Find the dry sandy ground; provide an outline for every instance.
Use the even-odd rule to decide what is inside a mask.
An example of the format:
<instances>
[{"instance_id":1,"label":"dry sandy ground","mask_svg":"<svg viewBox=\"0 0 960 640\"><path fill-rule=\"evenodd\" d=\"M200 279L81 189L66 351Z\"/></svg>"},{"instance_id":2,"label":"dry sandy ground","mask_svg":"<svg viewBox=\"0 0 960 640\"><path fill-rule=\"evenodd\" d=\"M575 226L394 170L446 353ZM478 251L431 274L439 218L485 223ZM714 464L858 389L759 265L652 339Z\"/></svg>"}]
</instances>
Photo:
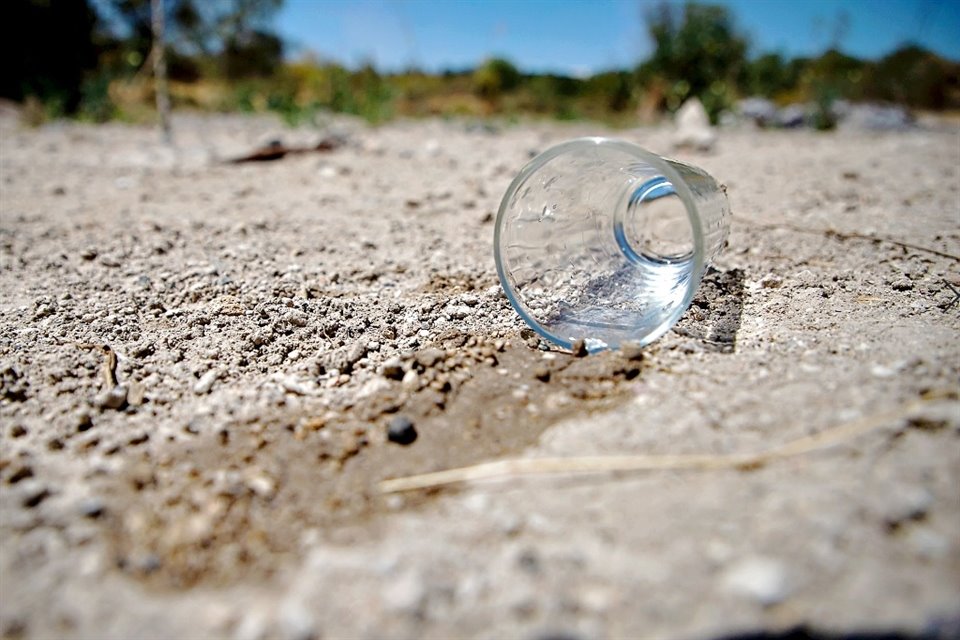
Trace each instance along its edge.
<instances>
[{"instance_id":1,"label":"dry sandy ground","mask_svg":"<svg viewBox=\"0 0 960 640\"><path fill-rule=\"evenodd\" d=\"M729 247L679 327L643 353L571 357L531 338L498 289L492 256L493 215L506 184L531 155L558 140L602 131L584 124L492 128L432 120L370 129L342 119L327 124L348 141L338 150L237 166L222 161L278 136L288 143L316 143L321 131L284 129L271 120L184 116L176 120L177 150L165 149L145 127L65 125L25 131L9 116L0 122L0 632L6 638L98 638L704 638L805 627L818 634L886 630L946 638L960 627L960 128L943 126L899 134L726 131L712 153L679 153L727 184L734 213ZM728 468L510 477L417 492L382 495L379 480L510 457L751 453L843 425L873 429L805 455ZM398 415L413 421L420 437L408 447L388 442L385 428ZM645 129L618 133L656 152L669 152L669 130Z\"/></svg>"}]
</instances>

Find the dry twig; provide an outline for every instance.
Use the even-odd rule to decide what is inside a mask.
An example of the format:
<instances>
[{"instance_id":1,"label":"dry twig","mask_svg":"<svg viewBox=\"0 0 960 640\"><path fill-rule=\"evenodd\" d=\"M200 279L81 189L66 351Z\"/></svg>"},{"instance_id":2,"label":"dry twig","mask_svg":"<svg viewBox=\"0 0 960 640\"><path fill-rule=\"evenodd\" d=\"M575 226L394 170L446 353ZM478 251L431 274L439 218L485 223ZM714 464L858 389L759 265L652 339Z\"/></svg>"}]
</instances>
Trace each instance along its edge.
<instances>
[{"instance_id":1,"label":"dry twig","mask_svg":"<svg viewBox=\"0 0 960 640\"><path fill-rule=\"evenodd\" d=\"M857 239L885 243L904 248L928 253L960 262L960 256L952 254L936 249L891 238L855 232L844 232L831 228L822 229L802 227L786 223L768 223L747 219L738 218L737 223L745 223L758 229L780 229L809 234L822 235L829 238L837 238L842 240Z\"/></svg>"},{"instance_id":2,"label":"dry twig","mask_svg":"<svg viewBox=\"0 0 960 640\"><path fill-rule=\"evenodd\" d=\"M511 459L490 462L464 467L382 481L377 485L382 493L389 493L427 489L458 483L499 478L558 473L582 473L671 470L755 469L774 461L825 449L906 418L924 404L956 395L953 391L929 392L919 399L901 405L893 409L833 427L812 435L796 439L760 452L739 454L641 455Z\"/></svg>"},{"instance_id":3,"label":"dry twig","mask_svg":"<svg viewBox=\"0 0 960 640\"><path fill-rule=\"evenodd\" d=\"M80 349L95 350L101 351L105 357L101 365L101 377L103 378L104 388L108 390L112 389L118 385L118 381L116 373L117 363L117 358L116 353L109 345L103 344L98 344L82 343L77 345Z\"/></svg>"}]
</instances>

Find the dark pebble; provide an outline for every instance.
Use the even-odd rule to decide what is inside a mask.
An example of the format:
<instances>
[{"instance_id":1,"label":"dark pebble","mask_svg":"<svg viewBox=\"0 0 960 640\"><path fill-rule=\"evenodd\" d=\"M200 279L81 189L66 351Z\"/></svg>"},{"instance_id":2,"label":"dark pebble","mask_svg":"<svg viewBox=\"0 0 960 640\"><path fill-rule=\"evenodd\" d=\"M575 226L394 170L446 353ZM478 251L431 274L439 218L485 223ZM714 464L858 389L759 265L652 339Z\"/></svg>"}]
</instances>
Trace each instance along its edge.
<instances>
[{"instance_id":1,"label":"dark pebble","mask_svg":"<svg viewBox=\"0 0 960 640\"><path fill-rule=\"evenodd\" d=\"M383 365L382 372L383 376L389 379L398 380L402 380L405 373L399 360L393 359L388 361Z\"/></svg>"},{"instance_id":2,"label":"dark pebble","mask_svg":"<svg viewBox=\"0 0 960 640\"><path fill-rule=\"evenodd\" d=\"M550 369L543 365L538 365L534 370L534 377L539 380L543 382L549 382L551 375Z\"/></svg>"},{"instance_id":3,"label":"dark pebble","mask_svg":"<svg viewBox=\"0 0 960 640\"><path fill-rule=\"evenodd\" d=\"M23 465L16 469L7 480L8 484L15 484L21 481L34 476L33 469L27 465Z\"/></svg>"},{"instance_id":4,"label":"dark pebble","mask_svg":"<svg viewBox=\"0 0 960 640\"><path fill-rule=\"evenodd\" d=\"M83 432L89 430L93 425L92 418L89 413L85 412L80 412L76 418L76 427L78 432Z\"/></svg>"},{"instance_id":5,"label":"dark pebble","mask_svg":"<svg viewBox=\"0 0 960 640\"><path fill-rule=\"evenodd\" d=\"M10 431L10 436L13 438L17 438L25 436L27 433L27 429L21 424L15 424Z\"/></svg>"},{"instance_id":6,"label":"dark pebble","mask_svg":"<svg viewBox=\"0 0 960 640\"><path fill-rule=\"evenodd\" d=\"M408 445L414 442L417 438L417 432L412 421L405 416L395 416L389 421L387 432L388 440L401 445Z\"/></svg>"},{"instance_id":7,"label":"dark pebble","mask_svg":"<svg viewBox=\"0 0 960 640\"><path fill-rule=\"evenodd\" d=\"M79 513L84 517L94 519L101 517L106 511L105 507L102 501L96 498L91 498L83 501L79 506Z\"/></svg>"},{"instance_id":8,"label":"dark pebble","mask_svg":"<svg viewBox=\"0 0 960 640\"><path fill-rule=\"evenodd\" d=\"M22 500L22 506L26 508L33 508L37 506L50 496L50 493L48 489L42 486L38 486L33 488L25 494Z\"/></svg>"}]
</instances>

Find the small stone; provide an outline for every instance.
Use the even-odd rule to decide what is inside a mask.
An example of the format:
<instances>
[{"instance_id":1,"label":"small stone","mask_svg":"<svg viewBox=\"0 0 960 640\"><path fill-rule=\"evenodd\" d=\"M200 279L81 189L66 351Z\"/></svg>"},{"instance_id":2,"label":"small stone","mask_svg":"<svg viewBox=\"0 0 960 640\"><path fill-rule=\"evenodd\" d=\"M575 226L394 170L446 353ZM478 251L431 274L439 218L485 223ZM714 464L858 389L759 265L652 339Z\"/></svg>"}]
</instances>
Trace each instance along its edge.
<instances>
[{"instance_id":1,"label":"small stone","mask_svg":"<svg viewBox=\"0 0 960 640\"><path fill-rule=\"evenodd\" d=\"M273 497L276 491L276 485L273 479L260 470L254 469L245 474L245 484L253 493L260 497L268 500Z\"/></svg>"},{"instance_id":2,"label":"small stone","mask_svg":"<svg viewBox=\"0 0 960 640\"><path fill-rule=\"evenodd\" d=\"M925 518L934 502L934 497L927 489L920 487L899 486L898 488L887 495L882 510L882 515L884 523L889 530L894 531L909 522L919 521Z\"/></svg>"},{"instance_id":3,"label":"small stone","mask_svg":"<svg viewBox=\"0 0 960 640\"><path fill-rule=\"evenodd\" d=\"M407 571L387 582L382 591L381 596L385 610L414 614L421 609L427 591L423 581L416 576L412 571Z\"/></svg>"},{"instance_id":4,"label":"small stone","mask_svg":"<svg viewBox=\"0 0 960 640\"><path fill-rule=\"evenodd\" d=\"M914 283L906 277L898 279L891 284L892 289L896 291L908 291L914 289Z\"/></svg>"},{"instance_id":5,"label":"small stone","mask_svg":"<svg viewBox=\"0 0 960 640\"><path fill-rule=\"evenodd\" d=\"M470 308L464 305L462 306L458 306L451 308L448 312L451 319L458 320L462 320L469 316L471 312Z\"/></svg>"},{"instance_id":6,"label":"small stone","mask_svg":"<svg viewBox=\"0 0 960 640\"><path fill-rule=\"evenodd\" d=\"M95 401L96 405L103 409L119 410L126 406L127 402L127 394L128 390L125 385L118 385L99 395Z\"/></svg>"},{"instance_id":7,"label":"small stone","mask_svg":"<svg viewBox=\"0 0 960 640\"><path fill-rule=\"evenodd\" d=\"M206 394L210 392L214 384L220 375L220 371L214 368L203 375L194 386L193 390L195 394L200 395Z\"/></svg>"},{"instance_id":8,"label":"small stone","mask_svg":"<svg viewBox=\"0 0 960 640\"><path fill-rule=\"evenodd\" d=\"M543 382L549 382L551 375L550 369L544 365L538 365L534 370L533 374L535 378Z\"/></svg>"},{"instance_id":9,"label":"small stone","mask_svg":"<svg viewBox=\"0 0 960 640\"><path fill-rule=\"evenodd\" d=\"M387 430L387 436L389 441L402 445L408 445L414 442L417 438L417 432L413 423L410 419L405 416L395 416L390 420Z\"/></svg>"},{"instance_id":10,"label":"small stone","mask_svg":"<svg viewBox=\"0 0 960 640\"><path fill-rule=\"evenodd\" d=\"M916 554L923 558L934 560L942 559L948 557L950 550L950 543L947 538L927 527L918 526L911 528L907 535L907 542L913 549Z\"/></svg>"},{"instance_id":11,"label":"small stone","mask_svg":"<svg viewBox=\"0 0 960 640\"><path fill-rule=\"evenodd\" d=\"M760 557L749 557L738 562L726 571L723 580L724 588L731 593L754 601L764 606L772 606L785 600L790 595L790 586L786 570L780 562L772 559Z\"/></svg>"},{"instance_id":12,"label":"small stone","mask_svg":"<svg viewBox=\"0 0 960 640\"><path fill-rule=\"evenodd\" d=\"M716 141L716 134L710 124L708 115L703 105L698 98L694 97L684 102L676 114L675 121L676 129L673 136L673 144L678 147L690 147L700 150L709 150Z\"/></svg>"},{"instance_id":13,"label":"small stone","mask_svg":"<svg viewBox=\"0 0 960 640\"><path fill-rule=\"evenodd\" d=\"M92 428L93 422L89 413L85 411L80 411L76 417L76 430L79 432L84 432Z\"/></svg>"},{"instance_id":14,"label":"small stone","mask_svg":"<svg viewBox=\"0 0 960 640\"><path fill-rule=\"evenodd\" d=\"M620 349L622 357L629 361L639 362L642 361L644 356L643 351L643 347L637 342L628 341L621 344Z\"/></svg>"},{"instance_id":15,"label":"small stone","mask_svg":"<svg viewBox=\"0 0 960 640\"><path fill-rule=\"evenodd\" d=\"M398 380L402 380L404 376L403 368L401 362L398 358L389 358L382 366L381 371L383 376L389 379Z\"/></svg>"},{"instance_id":16,"label":"small stone","mask_svg":"<svg viewBox=\"0 0 960 640\"><path fill-rule=\"evenodd\" d=\"M80 503L78 507L78 511L81 516L92 519L96 519L104 515L106 509L102 500L98 498L88 498Z\"/></svg>"},{"instance_id":17,"label":"small stone","mask_svg":"<svg viewBox=\"0 0 960 640\"><path fill-rule=\"evenodd\" d=\"M19 438L25 436L27 433L27 429L21 424L16 424L11 427L10 432L10 436L13 438Z\"/></svg>"},{"instance_id":18,"label":"small stone","mask_svg":"<svg viewBox=\"0 0 960 640\"><path fill-rule=\"evenodd\" d=\"M138 382L132 382L129 386L127 397L127 401L130 406L141 406L145 401L146 386L142 383Z\"/></svg>"},{"instance_id":19,"label":"small stone","mask_svg":"<svg viewBox=\"0 0 960 640\"><path fill-rule=\"evenodd\" d=\"M308 318L306 314L300 311L294 310L289 312L284 316L287 322L293 326L298 327L305 327L307 324Z\"/></svg>"},{"instance_id":20,"label":"small stone","mask_svg":"<svg viewBox=\"0 0 960 640\"><path fill-rule=\"evenodd\" d=\"M15 484L21 481L34 476L33 468L28 465L20 465L7 479L8 484Z\"/></svg>"},{"instance_id":21,"label":"small stone","mask_svg":"<svg viewBox=\"0 0 960 640\"><path fill-rule=\"evenodd\" d=\"M79 254L81 258L86 261L91 261L95 259L98 255L98 251L94 248L88 247Z\"/></svg>"},{"instance_id":22,"label":"small stone","mask_svg":"<svg viewBox=\"0 0 960 640\"><path fill-rule=\"evenodd\" d=\"M361 340L354 343L347 352L346 357L346 361L351 369L355 364L365 357L368 351L368 343Z\"/></svg>"},{"instance_id":23,"label":"small stone","mask_svg":"<svg viewBox=\"0 0 960 640\"><path fill-rule=\"evenodd\" d=\"M586 357L589 353L586 344L585 340L581 338L573 342L571 346L571 351L574 356L579 358Z\"/></svg>"},{"instance_id":24,"label":"small stone","mask_svg":"<svg viewBox=\"0 0 960 640\"><path fill-rule=\"evenodd\" d=\"M21 502L21 503L24 508L33 508L37 506L50 496L50 492L45 486L38 484L30 486L24 493Z\"/></svg>"},{"instance_id":25,"label":"small stone","mask_svg":"<svg viewBox=\"0 0 960 640\"><path fill-rule=\"evenodd\" d=\"M782 278L773 274L768 274L761 279L759 283L762 288L778 288L782 286L783 282Z\"/></svg>"},{"instance_id":26,"label":"small stone","mask_svg":"<svg viewBox=\"0 0 960 640\"><path fill-rule=\"evenodd\" d=\"M415 356L416 362L425 368L433 367L445 357L445 352L439 348L433 347L429 347L419 351Z\"/></svg>"},{"instance_id":27,"label":"small stone","mask_svg":"<svg viewBox=\"0 0 960 640\"><path fill-rule=\"evenodd\" d=\"M402 379L401 384L403 388L412 391L418 390L420 386L420 381L418 373L412 369L405 373Z\"/></svg>"}]
</instances>

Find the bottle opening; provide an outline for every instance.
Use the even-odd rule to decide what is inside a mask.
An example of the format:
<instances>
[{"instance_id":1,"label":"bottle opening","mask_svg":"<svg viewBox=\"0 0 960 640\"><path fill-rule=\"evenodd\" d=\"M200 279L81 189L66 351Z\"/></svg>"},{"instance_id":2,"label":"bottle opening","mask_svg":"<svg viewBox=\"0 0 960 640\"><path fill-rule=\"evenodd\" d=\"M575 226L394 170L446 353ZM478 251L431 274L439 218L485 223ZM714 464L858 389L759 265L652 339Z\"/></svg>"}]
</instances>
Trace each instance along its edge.
<instances>
[{"instance_id":1,"label":"bottle opening","mask_svg":"<svg viewBox=\"0 0 960 640\"><path fill-rule=\"evenodd\" d=\"M615 223L614 232L621 249L631 260L648 261L671 264L688 261L692 258L694 249L694 238L686 208L671 182L662 175L646 181L633 190L626 204L625 210Z\"/></svg>"}]
</instances>

